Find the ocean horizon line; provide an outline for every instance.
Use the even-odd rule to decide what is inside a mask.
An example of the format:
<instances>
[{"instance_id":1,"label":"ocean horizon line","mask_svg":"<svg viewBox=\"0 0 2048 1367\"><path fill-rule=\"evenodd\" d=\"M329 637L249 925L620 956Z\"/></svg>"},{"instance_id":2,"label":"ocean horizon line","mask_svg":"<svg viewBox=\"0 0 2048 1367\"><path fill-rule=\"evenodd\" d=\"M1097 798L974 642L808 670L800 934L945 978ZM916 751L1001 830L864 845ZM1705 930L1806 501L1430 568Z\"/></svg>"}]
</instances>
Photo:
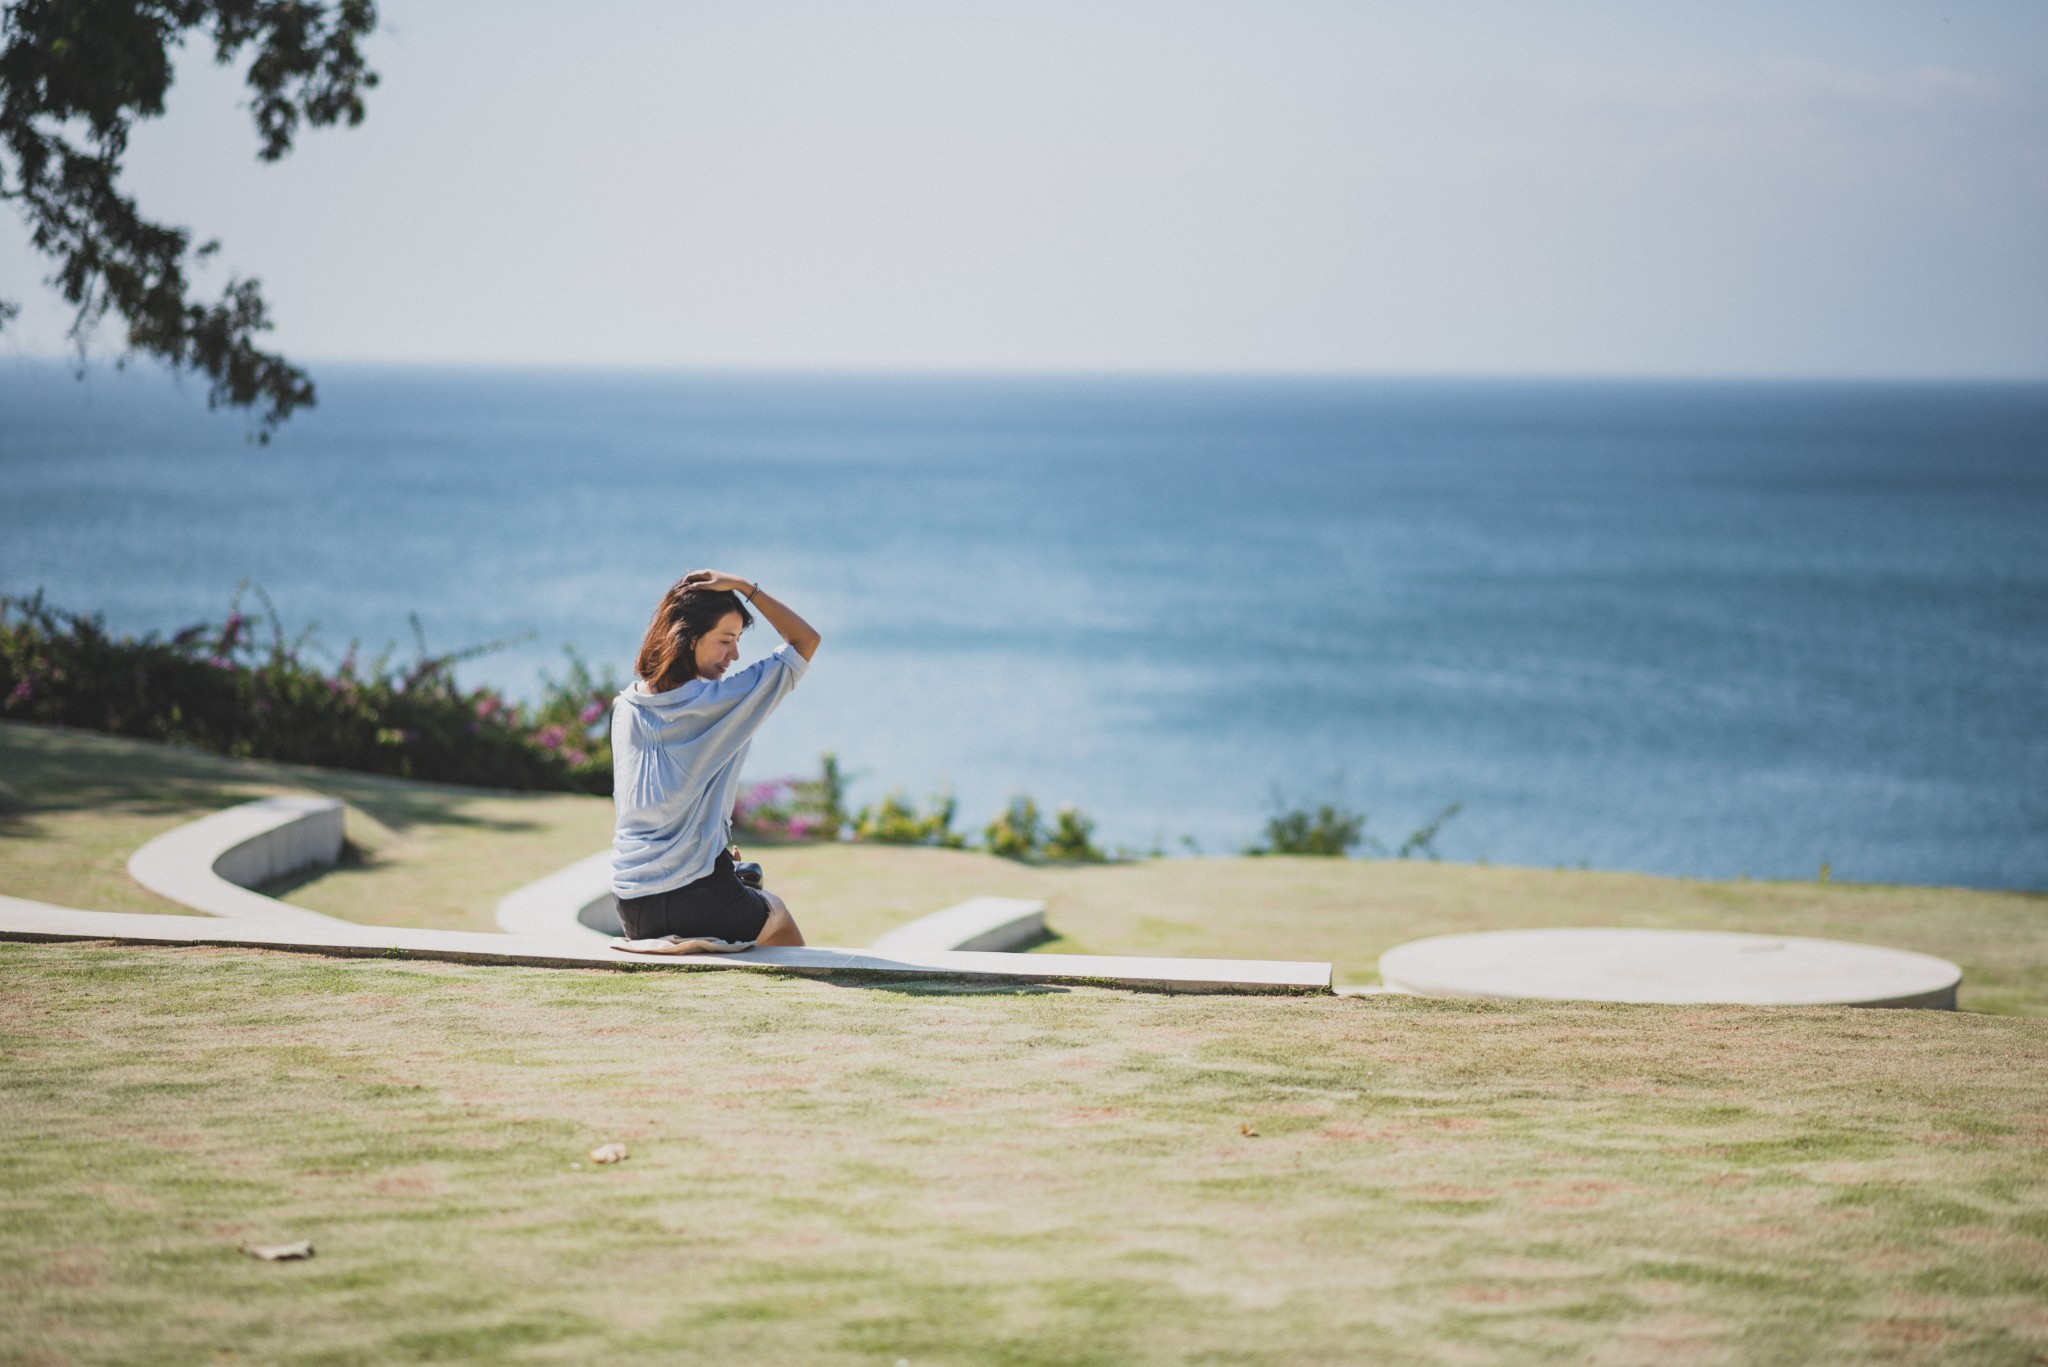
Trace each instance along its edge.
<instances>
[{"instance_id":1,"label":"ocean horizon line","mask_svg":"<svg viewBox=\"0 0 2048 1367\"><path fill-rule=\"evenodd\" d=\"M304 368L377 375L420 374L752 380L1030 382L1092 382L1369 384L1435 386L1570 387L1854 389L1893 388L2016 390L2048 388L2048 373L1930 374L1874 374L1691 372L1350 370L1332 369L1126 367L811 365L475 360L337 357L295 352L290 359ZM198 385L204 381L184 376L149 358L135 358L119 352L93 353L83 358L61 353L25 352L0 356L0 365L29 369L81 370L80 379L106 377Z\"/></svg>"}]
</instances>

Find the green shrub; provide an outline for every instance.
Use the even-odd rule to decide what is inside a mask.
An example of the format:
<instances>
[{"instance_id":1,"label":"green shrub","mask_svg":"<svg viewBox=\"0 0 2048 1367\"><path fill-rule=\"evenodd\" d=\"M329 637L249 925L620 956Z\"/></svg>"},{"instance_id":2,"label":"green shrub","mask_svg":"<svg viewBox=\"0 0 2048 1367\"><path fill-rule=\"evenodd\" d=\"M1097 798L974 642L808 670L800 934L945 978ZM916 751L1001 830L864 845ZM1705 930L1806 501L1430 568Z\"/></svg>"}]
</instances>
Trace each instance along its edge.
<instances>
[{"instance_id":1,"label":"green shrub","mask_svg":"<svg viewBox=\"0 0 2048 1367\"><path fill-rule=\"evenodd\" d=\"M1369 816L1335 803L1322 803L1312 809L1290 805L1276 792L1273 799L1274 812L1267 820L1264 843L1247 849L1247 855L1301 855L1343 857L1360 848L1375 856L1388 854L1387 847L1366 832ZM1403 860L1419 852L1434 861L1439 858L1434 842L1444 826L1462 810L1462 803L1452 803L1407 837L1394 853Z\"/></svg>"},{"instance_id":2,"label":"green shrub","mask_svg":"<svg viewBox=\"0 0 2048 1367\"><path fill-rule=\"evenodd\" d=\"M1365 841L1366 814L1351 811L1332 803L1323 803L1312 811L1305 808L1287 808L1275 812L1266 822L1265 844L1246 852L1253 854L1307 855L1342 857Z\"/></svg>"},{"instance_id":3,"label":"green shrub","mask_svg":"<svg viewBox=\"0 0 2048 1367\"><path fill-rule=\"evenodd\" d=\"M1453 802L1436 814L1429 822L1409 835L1397 850L1397 858L1408 859L1413 853L1420 852L1433 862L1440 858L1434 843L1443 826L1462 811L1462 802Z\"/></svg>"},{"instance_id":4,"label":"green shrub","mask_svg":"<svg viewBox=\"0 0 2048 1367\"><path fill-rule=\"evenodd\" d=\"M366 663L353 644L332 669L311 662L312 630L287 640L273 606L260 618L242 613L239 592L223 622L190 626L172 636L111 637L100 617L54 609L41 598L0 598L0 716L182 743L218 753L490 787L610 793L611 779L608 712L619 685L608 675L596 678L572 651L566 679L546 678L542 700L531 706L509 702L491 688L464 690L455 681L454 666L494 647L431 656L422 642L417 660L401 670L385 653Z\"/></svg>"},{"instance_id":5,"label":"green shrub","mask_svg":"<svg viewBox=\"0 0 2048 1367\"><path fill-rule=\"evenodd\" d=\"M1012 798L1007 808L984 828L983 836L987 851L998 856L1015 859L1027 859L1036 856L1044 845L1045 833L1037 805L1030 797L1020 794Z\"/></svg>"},{"instance_id":6,"label":"green shrub","mask_svg":"<svg viewBox=\"0 0 2048 1367\"><path fill-rule=\"evenodd\" d=\"M841 768L835 752L827 751L821 754L819 778L808 783L799 781L795 786L800 800L810 804L807 810L814 812L820 825L833 836L837 836L850 825L850 818L845 806L846 793L850 778Z\"/></svg>"},{"instance_id":7,"label":"green shrub","mask_svg":"<svg viewBox=\"0 0 2048 1367\"><path fill-rule=\"evenodd\" d=\"M1044 844L1044 856L1050 859L1084 862L1104 862L1107 856L1091 842L1095 823L1071 805L1061 806L1056 814L1054 828Z\"/></svg>"},{"instance_id":8,"label":"green shrub","mask_svg":"<svg viewBox=\"0 0 2048 1367\"><path fill-rule=\"evenodd\" d=\"M902 790L898 789L885 796L879 804L861 809L853 821L856 839L894 844L927 845L956 849L965 847L965 837L952 831L951 825L957 813L957 803L950 793L935 794L929 811L921 816Z\"/></svg>"}]
</instances>

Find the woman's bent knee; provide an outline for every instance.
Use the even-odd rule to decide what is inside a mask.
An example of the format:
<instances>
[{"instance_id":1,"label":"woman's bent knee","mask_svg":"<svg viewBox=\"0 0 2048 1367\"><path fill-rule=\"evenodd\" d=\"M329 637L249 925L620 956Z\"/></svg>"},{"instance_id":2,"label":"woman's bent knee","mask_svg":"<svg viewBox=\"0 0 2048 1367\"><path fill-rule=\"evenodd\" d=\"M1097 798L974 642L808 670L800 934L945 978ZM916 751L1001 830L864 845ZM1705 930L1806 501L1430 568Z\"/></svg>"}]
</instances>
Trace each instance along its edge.
<instances>
[{"instance_id":1,"label":"woman's bent knee","mask_svg":"<svg viewBox=\"0 0 2048 1367\"><path fill-rule=\"evenodd\" d=\"M802 947L806 942L786 904L777 894L763 890L763 895L769 906L769 914L756 941L759 945L773 947Z\"/></svg>"}]
</instances>

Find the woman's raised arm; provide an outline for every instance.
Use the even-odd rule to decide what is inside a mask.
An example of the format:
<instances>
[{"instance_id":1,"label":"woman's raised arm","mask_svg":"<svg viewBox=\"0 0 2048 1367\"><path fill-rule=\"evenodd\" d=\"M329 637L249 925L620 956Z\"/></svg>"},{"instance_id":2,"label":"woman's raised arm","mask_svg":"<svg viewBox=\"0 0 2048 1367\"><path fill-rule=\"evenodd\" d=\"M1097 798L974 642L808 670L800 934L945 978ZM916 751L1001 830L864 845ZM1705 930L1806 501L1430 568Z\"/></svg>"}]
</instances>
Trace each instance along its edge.
<instances>
[{"instance_id":1,"label":"woman's raised arm","mask_svg":"<svg viewBox=\"0 0 2048 1367\"><path fill-rule=\"evenodd\" d=\"M821 641L820 633L791 608L761 589L758 583L713 570L706 569L692 572L682 581L688 586L741 593L757 608L783 639L809 662Z\"/></svg>"}]
</instances>

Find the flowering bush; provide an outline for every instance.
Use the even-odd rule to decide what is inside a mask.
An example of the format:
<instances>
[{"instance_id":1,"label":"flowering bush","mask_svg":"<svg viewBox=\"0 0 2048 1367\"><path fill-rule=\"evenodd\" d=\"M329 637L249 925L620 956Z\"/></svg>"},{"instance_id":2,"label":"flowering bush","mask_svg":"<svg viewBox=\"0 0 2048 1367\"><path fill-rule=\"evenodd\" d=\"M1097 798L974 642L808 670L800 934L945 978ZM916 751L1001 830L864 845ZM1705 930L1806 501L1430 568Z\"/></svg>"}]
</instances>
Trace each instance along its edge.
<instances>
[{"instance_id":1,"label":"flowering bush","mask_svg":"<svg viewBox=\"0 0 2048 1367\"><path fill-rule=\"evenodd\" d=\"M566 679L546 678L541 701L531 706L510 702L489 688L462 690L453 668L493 647L431 656L422 644L417 661L401 669L384 654L365 664L353 644L332 669L311 662L311 631L288 640L268 599L262 618L243 614L238 593L224 621L190 626L170 637L110 637L101 618L54 609L41 598L0 598L0 718L37 721L188 744L226 754L493 787L610 793L611 769L607 711L619 687L608 675L597 679L572 652Z\"/></svg>"},{"instance_id":2,"label":"flowering bush","mask_svg":"<svg viewBox=\"0 0 2048 1367\"><path fill-rule=\"evenodd\" d=\"M785 778L746 784L737 795L733 815L734 832L773 838L798 838L792 832L793 818L790 801L794 782Z\"/></svg>"},{"instance_id":3,"label":"flowering bush","mask_svg":"<svg viewBox=\"0 0 2048 1367\"><path fill-rule=\"evenodd\" d=\"M735 805L733 825L737 833L758 838L786 840L837 839L849 823L844 803L847 780L834 754L827 752L821 756L820 773L816 779L782 778L749 784L742 789Z\"/></svg>"}]
</instances>

